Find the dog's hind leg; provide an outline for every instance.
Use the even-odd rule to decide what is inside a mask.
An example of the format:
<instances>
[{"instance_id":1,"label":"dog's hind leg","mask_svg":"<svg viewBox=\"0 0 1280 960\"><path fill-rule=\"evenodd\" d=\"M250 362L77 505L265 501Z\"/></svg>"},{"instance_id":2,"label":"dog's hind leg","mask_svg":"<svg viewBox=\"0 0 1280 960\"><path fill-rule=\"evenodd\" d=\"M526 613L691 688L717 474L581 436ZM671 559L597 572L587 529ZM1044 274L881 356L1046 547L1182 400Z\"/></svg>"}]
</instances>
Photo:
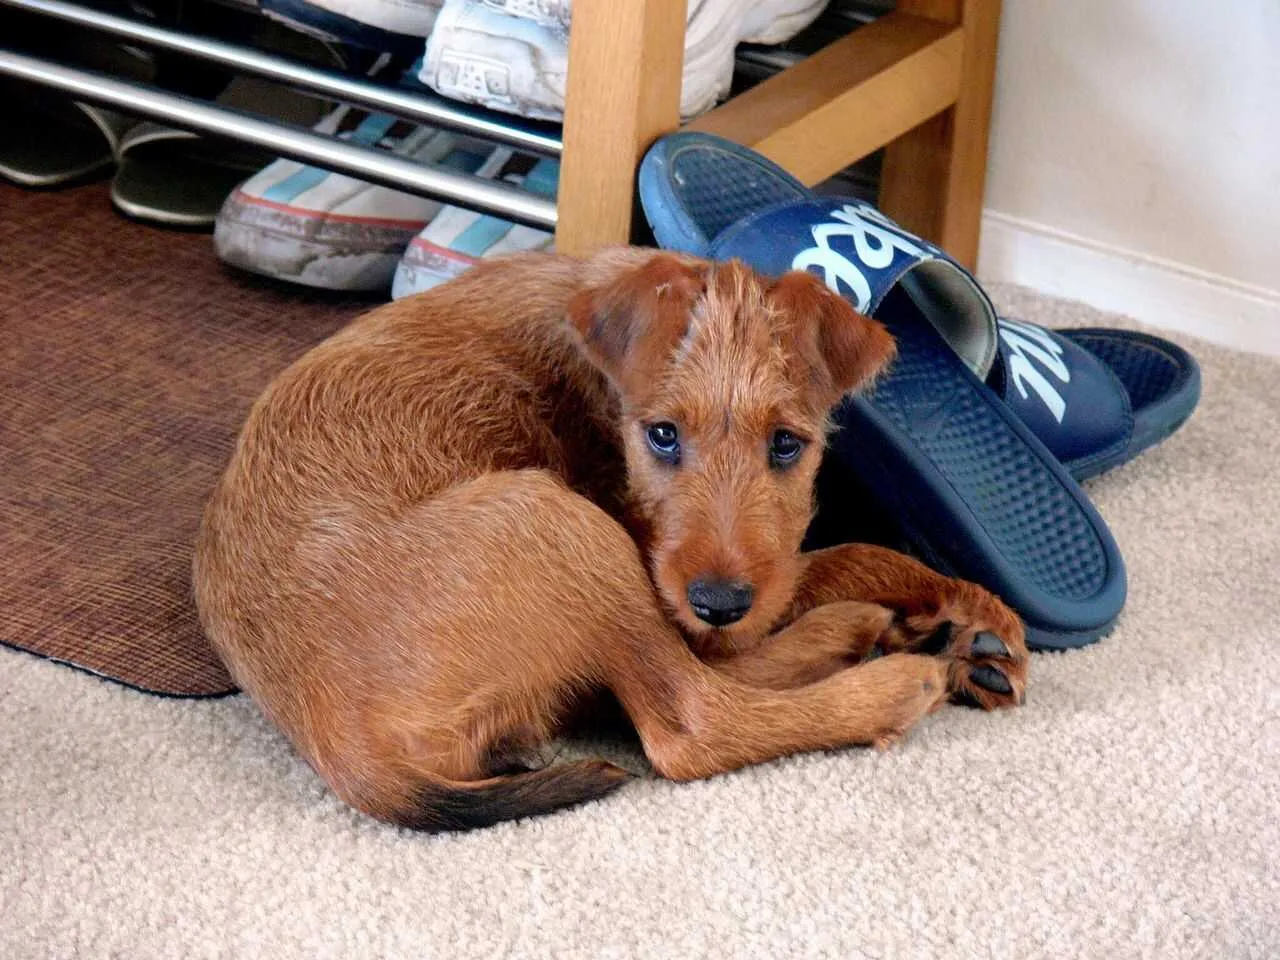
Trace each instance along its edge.
<instances>
[{"instance_id":1,"label":"dog's hind leg","mask_svg":"<svg viewBox=\"0 0 1280 960\"><path fill-rule=\"evenodd\" d=\"M628 597L660 618L633 542L613 520L547 472L530 470L484 474L393 515L355 508L336 521L330 516L299 544L310 632L331 638L317 655L333 659L309 694L303 751L339 796L366 813L397 824L428 830L467 828L548 811L601 796L628 779L627 772L599 761L531 767L531 761L580 697L603 688L603 663L628 612L614 598Z\"/></svg>"},{"instance_id":2,"label":"dog's hind leg","mask_svg":"<svg viewBox=\"0 0 1280 960\"><path fill-rule=\"evenodd\" d=\"M611 685L636 726L648 757L660 774L676 780L697 779L798 752L856 745L888 746L945 700L946 671L940 660L908 654L896 654L844 669L818 682L791 689L774 690L746 684L707 665L682 647L651 643L648 653L637 657L626 672L614 678Z\"/></svg>"}]
</instances>

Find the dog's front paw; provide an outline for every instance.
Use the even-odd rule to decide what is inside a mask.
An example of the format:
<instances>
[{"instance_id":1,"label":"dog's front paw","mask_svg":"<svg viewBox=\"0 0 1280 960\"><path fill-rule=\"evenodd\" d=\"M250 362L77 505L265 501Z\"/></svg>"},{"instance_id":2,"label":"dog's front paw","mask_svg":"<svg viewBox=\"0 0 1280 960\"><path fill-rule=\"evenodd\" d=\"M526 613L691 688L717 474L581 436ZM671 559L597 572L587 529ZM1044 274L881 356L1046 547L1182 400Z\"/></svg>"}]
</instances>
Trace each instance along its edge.
<instances>
[{"instance_id":1,"label":"dog's front paw","mask_svg":"<svg viewBox=\"0 0 1280 960\"><path fill-rule=\"evenodd\" d=\"M878 728L870 738L870 744L879 750L887 749L896 743L921 719L947 702L947 665L933 657L904 654L893 654L856 667L850 673L854 681L862 684L861 691L872 685L878 697L882 698L882 709L877 711ZM865 699L859 697L850 701L866 705Z\"/></svg>"},{"instance_id":2,"label":"dog's front paw","mask_svg":"<svg viewBox=\"0 0 1280 960\"><path fill-rule=\"evenodd\" d=\"M941 655L948 662L948 686L952 702L988 710L1024 704L1029 659L1021 629L1003 637L994 631L962 627L951 624L945 628L950 636Z\"/></svg>"},{"instance_id":3,"label":"dog's front paw","mask_svg":"<svg viewBox=\"0 0 1280 960\"><path fill-rule=\"evenodd\" d=\"M955 581L956 591L933 610L910 613L896 622L895 627L905 638L905 648L913 652L933 654L948 661L948 688L952 702L988 709L1018 705L1024 702L1029 658L1023 625L1017 615L991 593L971 583Z\"/></svg>"}]
</instances>

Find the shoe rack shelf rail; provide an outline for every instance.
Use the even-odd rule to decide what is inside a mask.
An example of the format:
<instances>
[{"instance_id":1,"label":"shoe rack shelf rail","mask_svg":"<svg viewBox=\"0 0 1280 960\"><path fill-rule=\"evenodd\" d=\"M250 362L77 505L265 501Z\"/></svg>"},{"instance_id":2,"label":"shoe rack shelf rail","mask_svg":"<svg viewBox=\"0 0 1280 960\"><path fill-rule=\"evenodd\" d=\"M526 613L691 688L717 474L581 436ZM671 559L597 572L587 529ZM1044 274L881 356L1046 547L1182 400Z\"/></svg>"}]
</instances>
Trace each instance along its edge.
<instances>
[{"instance_id":1,"label":"shoe rack shelf rail","mask_svg":"<svg viewBox=\"0 0 1280 960\"><path fill-rule=\"evenodd\" d=\"M74 97L204 133L241 140L302 161L555 231L558 250L581 253L605 244L626 242L636 236L635 169L652 140L677 128L687 0L575 0L563 134L435 97L396 90L241 47L121 17L63 0L0 0L0 6L113 35L123 41L175 51L324 96L562 159L558 204L523 192L518 188L424 165L301 129L131 81L97 74L22 52L0 37L0 73L59 89ZM894 10L693 121L689 128L720 134L758 150L812 185L877 150L884 148L879 201L886 214L941 245L970 267L976 261L1001 0L898 0Z\"/></svg>"},{"instance_id":2,"label":"shoe rack shelf rail","mask_svg":"<svg viewBox=\"0 0 1280 960\"><path fill-rule=\"evenodd\" d=\"M333 137L148 85L70 66L20 52L0 38L0 74L58 89L76 98L201 133L246 142L287 157L415 193L435 197L544 229L556 229L556 203L512 186L404 159L387 152L355 145ZM214 39L202 37L59 0L0 0L0 4L45 18L105 33L127 42L183 54L324 97L349 102L415 121L456 130L552 158L561 154L561 138L548 129L466 107L435 96L391 88Z\"/></svg>"}]
</instances>

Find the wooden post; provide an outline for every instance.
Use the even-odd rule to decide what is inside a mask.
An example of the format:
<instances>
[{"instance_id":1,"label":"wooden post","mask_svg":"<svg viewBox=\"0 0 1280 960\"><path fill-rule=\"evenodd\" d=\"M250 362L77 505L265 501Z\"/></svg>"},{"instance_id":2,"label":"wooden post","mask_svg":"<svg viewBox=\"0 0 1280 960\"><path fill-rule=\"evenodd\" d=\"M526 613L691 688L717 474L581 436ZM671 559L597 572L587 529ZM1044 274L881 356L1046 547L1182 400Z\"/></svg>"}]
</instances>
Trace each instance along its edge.
<instances>
[{"instance_id":1,"label":"wooden post","mask_svg":"<svg viewBox=\"0 0 1280 960\"><path fill-rule=\"evenodd\" d=\"M898 0L898 10L959 25L965 35L959 95L956 104L886 146L879 201L885 212L906 227L934 241L971 269L976 267L985 179L1001 0Z\"/></svg>"},{"instance_id":2,"label":"wooden post","mask_svg":"<svg viewBox=\"0 0 1280 960\"><path fill-rule=\"evenodd\" d=\"M572 19L563 153L558 198L557 251L582 255L602 246L631 241L635 198L635 170L646 149L658 137L678 127L687 0L574 0Z\"/></svg>"}]
</instances>

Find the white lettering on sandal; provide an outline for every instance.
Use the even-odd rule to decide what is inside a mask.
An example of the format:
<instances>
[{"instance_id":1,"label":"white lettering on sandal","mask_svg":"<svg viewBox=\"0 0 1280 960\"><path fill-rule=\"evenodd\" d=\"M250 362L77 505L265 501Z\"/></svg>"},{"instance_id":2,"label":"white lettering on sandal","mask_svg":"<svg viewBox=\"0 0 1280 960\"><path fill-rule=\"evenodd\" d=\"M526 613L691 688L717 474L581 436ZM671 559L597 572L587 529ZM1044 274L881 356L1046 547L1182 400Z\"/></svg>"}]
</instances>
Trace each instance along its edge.
<instances>
[{"instance_id":1,"label":"white lettering on sandal","mask_svg":"<svg viewBox=\"0 0 1280 960\"><path fill-rule=\"evenodd\" d=\"M1065 399L1039 368L1032 362L1032 358L1038 361L1048 373L1064 384L1071 381L1070 371L1062 359L1063 349L1046 331L1018 321L1002 320L1000 324L1000 336L1010 353L1008 366L1013 384L1023 399L1029 398L1028 387L1035 391L1058 423L1062 422L1066 409Z\"/></svg>"},{"instance_id":2,"label":"white lettering on sandal","mask_svg":"<svg viewBox=\"0 0 1280 960\"><path fill-rule=\"evenodd\" d=\"M847 204L830 214L836 222L811 227L816 245L797 254L790 265L792 269L803 270L813 267L821 268L826 285L838 294L845 295L839 284L844 284L852 295L856 309L865 312L870 306L872 295L870 284L860 267L841 254L831 249L829 243L832 237L848 237L852 239L856 254L864 267L875 270L885 269L891 265L899 250L918 258L931 259L932 255L898 233L895 226L874 209Z\"/></svg>"},{"instance_id":3,"label":"white lettering on sandal","mask_svg":"<svg viewBox=\"0 0 1280 960\"><path fill-rule=\"evenodd\" d=\"M894 224L873 208L847 204L831 214L833 222L811 227L815 245L800 252L793 258L791 269L820 268L827 287L842 295L848 290L857 310L865 312L869 308L872 296L871 286L862 268L881 270L890 266L899 251L921 259L931 259L933 255L900 234ZM1000 335L1010 352L1009 369L1014 386L1024 400L1033 389L1057 422L1061 423L1066 411L1066 402L1062 395L1031 359L1037 360L1047 372L1063 384L1071 382L1070 371L1062 359L1063 349L1047 332L1017 321L1000 321ZM833 237L849 237L861 266L829 246Z\"/></svg>"}]
</instances>

